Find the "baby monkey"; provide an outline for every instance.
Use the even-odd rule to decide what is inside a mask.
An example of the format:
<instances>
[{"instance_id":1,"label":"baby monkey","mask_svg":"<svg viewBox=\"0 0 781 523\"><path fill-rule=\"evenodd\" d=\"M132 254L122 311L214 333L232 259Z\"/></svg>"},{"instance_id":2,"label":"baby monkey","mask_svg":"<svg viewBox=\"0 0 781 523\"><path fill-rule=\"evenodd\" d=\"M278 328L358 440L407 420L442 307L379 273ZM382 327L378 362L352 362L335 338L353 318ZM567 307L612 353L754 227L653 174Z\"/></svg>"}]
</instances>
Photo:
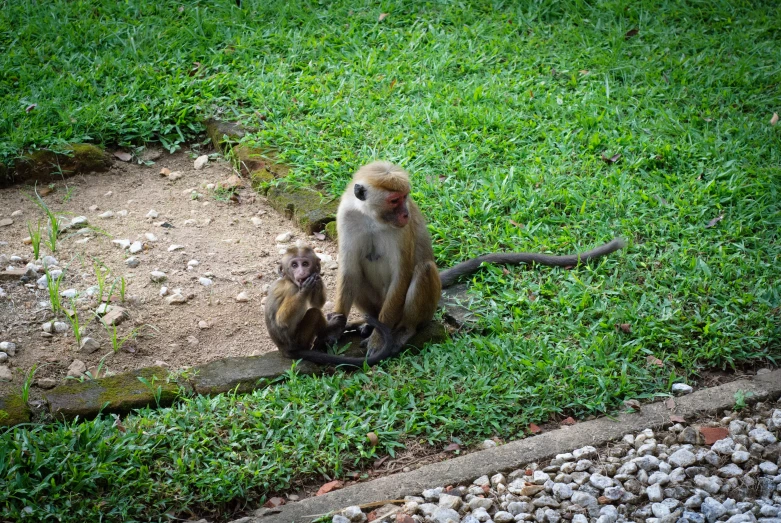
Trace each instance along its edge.
<instances>
[{"instance_id":1,"label":"baby monkey","mask_svg":"<svg viewBox=\"0 0 781 523\"><path fill-rule=\"evenodd\" d=\"M302 359L322 364L362 366L366 364L372 365L398 352L393 343L390 329L371 316L366 316L366 323L375 329L384 342L382 349L368 358L346 357L320 352L325 349L325 341L339 335L344 330L356 329L356 325L346 326L346 317L342 315L330 315L330 328L322 311L326 298L325 287L321 277L320 260L310 247L289 247L278 266L278 279L271 284L265 306L265 320L269 335L282 354L292 359Z\"/></svg>"}]
</instances>

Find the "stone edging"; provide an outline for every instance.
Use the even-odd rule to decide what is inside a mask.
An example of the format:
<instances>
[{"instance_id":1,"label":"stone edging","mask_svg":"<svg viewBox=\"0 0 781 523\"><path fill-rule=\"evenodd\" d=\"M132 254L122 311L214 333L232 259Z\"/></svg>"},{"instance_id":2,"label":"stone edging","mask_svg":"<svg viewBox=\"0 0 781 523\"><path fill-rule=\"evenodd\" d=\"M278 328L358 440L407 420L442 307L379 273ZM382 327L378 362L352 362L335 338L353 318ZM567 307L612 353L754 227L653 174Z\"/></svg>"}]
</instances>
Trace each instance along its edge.
<instances>
[{"instance_id":1,"label":"stone edging","mask_svg":"<svg viewBox=\"0 0 781 523\"><path fill-rule=\"evenodd\" d=\"M640 411L611 418L605 417L567 427L422 467L414 471L387 476L369 482L361 483L317 497L309 498L273 509L260 509L254 517L241 518L232 523L298 523L311 521L319 516L335 512L349 506L403 498L408 495L416 495L434 485L448 485L469 484L479 476L511 471L531 462L541 462L563 452L589 445L600 447L629 433L635 433L647 428L655 430L671 425L670 414L676 414L685 418L696 418L734 407L736 391L753 392L752 401L773 400L781 396L781 369L749 379L743 379L712 388L699 390L690 395L676 397L674 410L669 409L664 401L642 406Z\"/></svg>"},{"instance_id":2,"label":"stone edging","mask_svg":"<svg viewBox=\"0 0 781 523\"><path fill-rule=\"evenodd\" d=\"M67 421L75 419L92 419L100 413L128 414L131 410L146 407L163 407L171 405L181 392L205 395L214 395L234 391L242 393L265 387L276 379L285 375L291 368L291 360L283 356L277 350L260 356L225 358L191 368L184 373L174 373L162 367L149 367L105 378L81 381L71 380L44 393L45 407L54 418ZM20 393L0 397L0 416L0 427L29 423L32 417L32 411L23 400ZM410 340L409 346L414 350L426 343L443 341L447 336L447 328L442 324L433 322ZM325 373L329 368L302 361L295 367L299 374L313 375ZM346 353L354 355L360 354L359 341L355 337L347 339L354 344Z\"/></svg>"}]
</instances>

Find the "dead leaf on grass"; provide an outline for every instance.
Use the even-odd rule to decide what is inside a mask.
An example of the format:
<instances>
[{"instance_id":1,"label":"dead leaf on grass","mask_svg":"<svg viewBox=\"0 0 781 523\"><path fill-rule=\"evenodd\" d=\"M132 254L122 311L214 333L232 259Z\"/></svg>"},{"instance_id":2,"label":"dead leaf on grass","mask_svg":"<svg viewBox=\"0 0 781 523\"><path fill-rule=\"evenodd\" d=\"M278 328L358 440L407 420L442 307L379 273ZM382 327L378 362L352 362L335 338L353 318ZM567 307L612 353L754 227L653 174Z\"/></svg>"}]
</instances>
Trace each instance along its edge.
<instances>
[{"instance_id":1,"label":"dead leaf on grass","mask_svg":"<svg viewBox=\"0 0 781 523\"><path fill-rule=\"evenodd\" d=\"M542 430L538 425L537 425L533 423L532 422L529 426L529 431L533 434L537 434L543 431Z\"/></svg>"},{"instance_id":2,"label":"dead leaf on grass","mask_svg":"<svg viewBox=\"0 0 781 523\"><path fill-rule=\"evenodd\" d=\"M114 152L114 156L120 160L126 162L128 162L132 159L132 155L126 152L119 151L115 151L117 152Z\"/></svg>"},{"instance_id":3,"label":"dead leaf on grass","mask_svg":"<svg viewBox=\"0 0 781 523\"><path fill-rule=\"evenodd\" d=\"M648 364L652 364L658 366L664 366L664 362L658 358L652 355L648 355L646 359Z\"/></svg>"},{"instance_id":4,"label":"dead leaf on grass","mask_svg":"<svg viewBox=\"0 0 781 523\"><path fill-rule=\"evenodd\" d=\"M513 225L519 228L524 228L524 225L515 221L511 219L508 221Z\"/></svg>"},{"instance_id":5,"label":"dead leaf on grass","mask_svg":"<svg viewBox=\"0 0 781 523\"><path fill-rule=\"evenodd\" d=\"M455 452L460 450L461 446L457 443L452 443L448 445L442 450L445 452Z\"/></svg>"},{"instance_id":6,"label":"dead leaf on grass","mask_svg":"<svg viewBox=\"0 0 781 523\"><path fill-rule=\"evenodd\" d=\"M773 113L773 114L770 120L770 124L771 126L775 126L778 122L779 121L779 117L777 113Z\"/></svg>"},{"instance_id":7,"label":"dead leaf on grass","mask_svg":"<svg viewBox=\"0 0 781 523\"><path fill-rule=\"evenodd\" d=\"M561 425L570 426L577 424L575 419L571 417L568 417L566 418L560 422Z\"/></svg>"},{"instance_id":8,"label":"dead leaf on grass","mask_svg":"<svg viewBox=\"0 0 781 523\"><path fill-rule=\"evenodd\" d=\"M383 20L387 18L388 14L389 13L381 13L378 18L378 22L382 22Z\"/></svg>"},{"instance_id":9,"label":"dead leaf on grass","mask_svg":"<svg viewBox=\"0 0 781 523\"><path fill-rule=\"evenodd\" d=\"M674 415L670 415L670 421L674 423L686 423L685 418L679 415L673 414Z\"/></svg>"},{"instance_id":10,"label":"dead leaf on grass","mask_svg":"<svg viewBox=\"0 0 781 523\"><path fill-rule=\"evenodd\" d=\"M25 110L27 114L34 110L37 106L37 104L33 104L35 103L28 105ZM777 116L776 117L777 119Z\"/></svg>"},{"instance_id":11,"label":"dead leaf on grass","mask_svg":"<svg viewBox=\"0 0 781 523\"><path fill-rule=\"evenodd\" d=\"M381 467L383 463L389 459L389 455L386 455L376 460L375 461L373 465L375 469L377 469Z\"/></svg>"},{"instance_id":12,"label":"dead leaf on grass","mask_svg":"<svg viewBox=\"0 0 781 523\"><path fill-rule=\"evenodd\" d=\"M713 227L724 218L724 214L722 214L718 216L709 221L707 225L706 224L706 228L711 228Z\"/></svg>"},{"instance_id":13,"label":"dead leaf on grass","mask_svg":"<svg viewBox=\"0 0 781 523\"><path fill-rule=\"evenodd\" d=\"M603 154L602 152L601 159L607 163L612 164L616 162L620 159L621 155L621 154L617 153L611 157L607 157L604 152Z\"/></svg>"},{"instance_id":14,"label":"dead leaf on grass","mask_svg":"<svg viewBox=\"0 0 781 523\"><path fill-rule=\"evenodd\" d=\"M626 333L631 333L631 325L627 323L624 323L620 324L615 324L616 331L620 331Z\"/></svg>"},{"instance_id":15,"label":"dead leaf on grass","mask_svg":"<svg viewBox=\"0 0 781 523\"><path fill-rule=\"evenodd\" d=\"M625 33L625 39L627 40L635 36L639 33L639 29L637 28L633 28Z\"/></svg>"},{"instance_id":16,"label":"dead leaf on grass","mask_svg":"<svg viewBox=\"0 0 781 523\"><path fill-rule=\"evenodd\" d=\"M590 71L588 70L580 70L579 73L584 76L590 74Z\"/></svg>"},{"instance_id":17,"label":"dead leaf on grass","mask_svg":"<svg viewBox=\"0 0 781 523\"><path fill-rule=\"evenodd\" d=\"M676 405L674 398L669 398L665 401L665 405L668 409L673 410L675 409Z\"/></svg>"},{"instance_id":18,"label":"dead leaf on grass","mask_svg":"<svg viewBox=\"0 0 781 523\"><path fill-rule=\"evenodd\" d=\"M171 170L165 167L161 169L159 174L162 176L168 176L171 174Z\"/></svg>"},{"instance_id":19,"label":"dead leaf on grass","mask_svg":"<svg viewBox=\"0 0 781 523\"><path fill-rule=\"evenodd\" d=\"M378 445L379 441L379 439L377 435L373 432L368 432L367 437L372 446L374 446Z\"/></svg>"}]
</instances>

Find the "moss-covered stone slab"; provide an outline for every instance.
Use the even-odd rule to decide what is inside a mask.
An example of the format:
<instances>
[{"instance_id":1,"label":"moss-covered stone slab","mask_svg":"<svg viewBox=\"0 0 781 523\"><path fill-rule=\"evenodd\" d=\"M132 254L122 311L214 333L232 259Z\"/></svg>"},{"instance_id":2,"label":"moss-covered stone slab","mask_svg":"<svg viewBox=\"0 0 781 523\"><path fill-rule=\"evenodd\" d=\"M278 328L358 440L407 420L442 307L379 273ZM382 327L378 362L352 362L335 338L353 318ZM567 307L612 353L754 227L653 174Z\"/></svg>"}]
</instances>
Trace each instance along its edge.
<instances>
[{"instance_id":1,"label":"moss-covered stone slab","mask_svg":"<svg viewBox=\"0 0 781 523\"><path fill-rule=\"evenodd\" d=\"M271 206L276 210L294 221L298 226L309 234L323 230L327 224L335 219L338 203L338 199L308 188L299 188L283 184L279 186L270 188L266 195Z\"/></svg>"},{"instance_id":2,"label":"moss-covered stone slab","mask_svg":"<svg viewBox=\"0 0 781 523\"><path fill-rule=\"evenodd\" d=\"M8 427L30 422L31 412L29 408L22 398L21 394L10 394L12 395L0 396L0 427Z\"/></svg>"},{"instance_id":3,"label":"moss-covered stone slab","mask_svg":"<svg viewBox=\"0 0 781 523\"><path fill-rule=\"evenodd\" d=\"M9 182L35 181L46 182L68 176L93 172L101 172L107 170L113 163L111 157L100 148L91 144L73 144L62 151L40 150L29 153L17 160L10 177L4 178Z\"/></svg>"},{"instance_id":4,"label":"moss-covered stone slab","mask_svg":"<svg viewBox=\"0 0 781 523\"><path fill-rule=\"evenodd\" d=\"M196 393L206 395L213 395L237 390L242 393L265 387L269 382L290 370L292 361L277 351L259 356L225 358L192 368L190 382ZM319 366L306 362L301 362L297 368L298 372L304 374L314 374L322 370Z\"/></svg>"},{"instance_id":5,"label":"moss-covered stone slab","mask_svg":"<svg viewBox=\"0 0 781 523\"><path fill-rule=\"evenodd\" d=\"M471 303L472 297L469 293L467 284L457 284L443 291L439 304L445 311L446 318L453 323L459 326L464 326L468 327L473 326L477 323L477 319L474 314L467 306Z\"/></svg>"},{"instance_id":6,"label":"moss-covered stone slab","mask_svg":"<svg viewBox=\"0 0 781 523\"><path fill-rule=\"evenodd\" d=\"M179 389L176 384L165 382L169 371L162 367L149 367L131 372L85 382L71 381L58 386L44 394L52 415L62 420L72 420L76 418L89 419L102 412L125 414L132 410L150 406L167 406L173 403L178 394ZM139 378L146 380L148 385L142 382ZM158 402L155 397L159 392Z\"/></svg>"},{"instance_id":7,"label":"moss-covered stone slab","mask_svg":"<svg viewBox=\"0 0 781 523\"><path fill-rule=\"evenodd\" d=\"M337 225L335 220L330 222L325 225L324 230L327 237L332 240L336 241L338 238Z\"/></svg>"},{"instance_id":8,"label":"moss-covered stone slab","mask_svg":"<svg viewBox=\"0 0 781 523\"><path fill-rule=\"evenodd\" d=\"M223 121L216 119L209 119L204 123L207 135L216 149L224 153L232 145L237 143L246 135L246 131L241 125L236 123Z\"/></svg>"}]
</instances>

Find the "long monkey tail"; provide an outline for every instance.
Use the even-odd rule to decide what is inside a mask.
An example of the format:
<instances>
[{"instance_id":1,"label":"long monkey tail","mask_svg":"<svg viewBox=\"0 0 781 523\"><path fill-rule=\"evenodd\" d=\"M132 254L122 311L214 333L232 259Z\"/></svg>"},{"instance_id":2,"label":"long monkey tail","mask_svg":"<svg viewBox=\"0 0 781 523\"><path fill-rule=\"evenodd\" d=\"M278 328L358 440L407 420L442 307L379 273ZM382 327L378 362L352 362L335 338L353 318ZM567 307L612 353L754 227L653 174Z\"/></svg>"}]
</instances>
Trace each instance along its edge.
<instances>
[{"instance_id":1,"label":"long monkey tail","mask_svg":"<svg viewBox=\"0 0 781 523\"><path fill-rule=\"evenodd\" d=\"M394 356L398 353L400 348L394 340L391 329L372 316L366 314L365 318L366 322L379 332L383 340L383 345L379 351L367 358L339 356L313 350L296 350L291 352L290 357L293 359L301 359L319 364L332 365L347 365L357 367L362 367L366 364L372 366L387 358Z\"/></svg>"},{"instance_id":2,"label":"long monkey tail","mask_svg":"<svg viewBox=\"0 0 781 523\"><path fill-rule=\"evenodd\" d=\"M482 263L511 264L529 264L534 263L547 266L557 266L562 267L579 265L616 251L624 247L626 243L622 238L616 238L609 242L584 253L560 256L532 253L493 253L480 256L460 263L451 268L440 271L439 275L443 288L453 285L462 276L474 273L478 270Z\"/></svg>"}]
</instances>

